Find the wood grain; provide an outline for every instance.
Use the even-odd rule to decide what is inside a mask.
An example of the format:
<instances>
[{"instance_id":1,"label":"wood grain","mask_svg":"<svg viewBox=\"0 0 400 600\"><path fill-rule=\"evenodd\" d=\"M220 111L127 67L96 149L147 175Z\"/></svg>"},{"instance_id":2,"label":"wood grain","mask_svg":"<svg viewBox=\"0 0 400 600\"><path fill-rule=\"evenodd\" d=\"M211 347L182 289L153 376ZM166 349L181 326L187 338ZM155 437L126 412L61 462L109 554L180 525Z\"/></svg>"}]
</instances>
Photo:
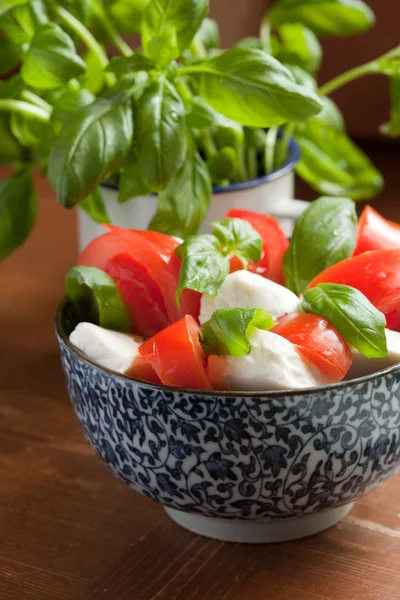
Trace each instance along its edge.
<instances>
[{"instance_id":1,"label":"wood grain","mask_svg":"<svg viewBox=\"0 0 400 600\"><path fill-rule=\"evenodd\" d=\"M0 540L0 600L295 600L399 600L400 593L400 479L396 478L360 502L343 522L327 532L305 540L273 546L245 546L226 544L197 537L179 528L168 520L160 506L131 492L109 474L84 440L68 399L53 333L53 314L63 291L63 276L76 257L75 216L58 206L47 184L39 181L40 209L37 226L30 240L0 267ZM387 179L387 187L376 205L387 217L400 220L398 200L398 156L394 149L369 145L368 149ZM301 184L297 195L310 198L314 195Z\"/></svg>"}]
</instances>

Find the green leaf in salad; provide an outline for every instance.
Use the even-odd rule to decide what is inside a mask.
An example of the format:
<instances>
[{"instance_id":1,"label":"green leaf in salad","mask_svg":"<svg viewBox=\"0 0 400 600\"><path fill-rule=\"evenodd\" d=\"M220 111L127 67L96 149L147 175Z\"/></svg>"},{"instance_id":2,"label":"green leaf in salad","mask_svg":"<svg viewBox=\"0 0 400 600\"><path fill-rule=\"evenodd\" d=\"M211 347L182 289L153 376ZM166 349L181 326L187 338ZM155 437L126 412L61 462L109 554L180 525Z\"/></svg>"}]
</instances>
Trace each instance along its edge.
<instances>
[{"instance_id":1,"label":"green leaf in salad","mask_svg":"<svg viewBox=\"0 0 400 600\"><path fill-rule=\"evenodd\" d=\"M164 78L160 78L151 82L140 97L136 104L136 134L135 138L138 154L138 158L143 180L152 191L160 192L166 187L182 165L186 154L186 140L184 112L185 108L181 98L172 84Z\"/></svg>"},{"instance_id":2,"label":"green leaf in salad","mask_svg":"<svg viewBox=\"0 0 400 600\"><path fill-rule=\"evenodd\" d=\"M125 57L113 57L107 67L107 71L119 76L138 71L149 71L155 68L155 62L140 52L135 52L133 55Z\"/></svg>"},{"instance_id":3,"label":"green leaf in salad","mask_svg":"<svg viewBox=\"0 0 400 600\"><path fill-rule=\"evenodd\" d=\"M387 355L385 327L386 320L384 315L372 305L370 301L358 290L347 285L324 283L305 291L302 303L302 309L306 312L317 314L325 318L341 333L344 338L362 354L369 358L381 358Z\"/></svg>"},{"instance_id":4,"label":"green leaf in salad","mask_svg":"<svg viewBox=\"0 0 400 600\"><path fill-rule=\"evenodd\" d=\"M82 59L77 53L73 41L59 26L54 23L47 23L39 28L31 43L30 47L24 58L21 73L23 80L29 85L35 88L43 90L49 90L59 88L63 86L71 79L79 76L86 71L86 65Z\"/></svg>"},{"instance_id":5,"label":"green leaf in salad","mask_svg":"<svg viewBox=\"0 0 400 600\"><path fill-rule=\"evenodd\" d=\"M312 203L298 219L295 225L290 244L283 258L283 268L286 286L298 295L302 293L310 281L321 272L330 266L351 256L354 250L356 238L357 219L354 202L347 198L322 197Z\"/></svg>"},{"instance_id":6,"label":"green leaf in salad","mask_svg":"<svg viewBox=\"0 0 400 600\"><path fill-rule=\"evenodd\" d=\"M37 209L37 199L30 169L26 168L12 174L1 182L0 187L0 262L25 241L34 225L36 219Z\"/></svg>"},{"instance_id":7,"label":"green leaf in salad","mask_svg":"<svg viewBox=\"0 0 400 600\"><path fill-rule=\"evenodd\" d=\"M392 78L390 82L391 110L390 117L391 117L389 122L382 125L380 129L381 132L391 137L400 137L400 78Z\"/></svg>"},{"instance_id":8,"label":"green leaf in salad","mask_svg":"<svg viewBox=\"0 0 400 600\"><path fill-rule=\"evenodd\" d=\"M178 305L180 296L184 289L191 289L203 293L208 293L215 296L229 272L229 261L222 251L221 242L213 235L207 234L202 235L189 236L177 249L176 254L182 260L179 283L176 296Z\"/></svg>"},{"instance_id":9,"label":"green leaf in salad","mask_svg":"<svg viewBox=\"0 0 400 600\"><path fill-rule=\"evenodd\" d=\"M212 225L213 229L213 234L196 235L190 236L176 249L176 254L181 261L180 276L177 297L178 302L182 289L190 289L213 295L217 294L220 286L228 275L230 268L230 262L228 256L234 254L245 263L249 260L257 262L261 255L262 241L258 233L245 221L238 219L226 219L222 221L214 221Z\"/></svg>"},{"instance_id":10,"label":"green leaf in salad","mask_svg":"<svg viewBox=\"0 0 400 600\"><path fill-rule=\"evenodd\" d=\"M151 190L149 188L143 181L139 164L136 148L132 147L126 160L121 169L121 173L120 177L118 202L123 203L137 196L143 196L151 194Z\"/></svg>"},{"instance_id":11,"label":"green leaf in salad","mask_svg":"<svg viewBox=\"0 0 400 600\"><path fill-rule=\"evenodd\" d=\"M311 89L297 85L290 71L266 52L256 49L234 48L224 52L216 57L187 69L192 69L200 75L200 86L201 94L212 107L219 112L243 125L251 127L268 127L280 125L286 121L302 121L318 113L322 106L316 93Z\"/></svg>"},{"instance_id":12,"label":"green leaf in salad","mask_svg":"<svg viewBox=\"0 0 400 600\"><path fill-rule=\"evenodd\" d=\"M355 200L363 200L374 197L383 187L383 178L368 158L354 143L345 132L337 129L330 123L316 118L298 126L295 134L295 138L301 148L301 156L295 171L310 185L321 193L334 196L347 196Z\"/></svg>"},{"instance_id":13,"label":"green leaf in salad","mask_svg":"<svg viewBox=\"0 0 400 600\"><path fill-rule=\"evenodd\" d=\"M67 294L71 301L78 317L83 321L91 322L99 325L104 328L116 331L127 332L131 330L129 315L124 305L117 287L113 280L108 274L101 270L93 267L81 266L75 266L68 272L65 282Z\"/></svg>"},{"instance_id":14,"label":"green leaf in salad","mask_svg":"<svg viewBox=\"0 0 400 600\"><path fill-rule=\"evenodd\" d=\"M147 54L158 63L160 49L169 50L169 60L165 64L178 57L189 45L208 11L208 0L202 0L163 0L152 0L148 5L143 15L141 27L143 46Z\"/></svg>"},{"instance_id":15,"label":"green leaf in salad","mask_svg":"<svg viewBox=\"0 0 400 600\"><path fill-rule=\"evenodd\" d=\"M93 192L99 185L121 166L131 146L133 130L132 113L126 94L121 92L106 97L102 97L80 110L69 124L65 127L52 150L49 160L49 180L57 195L57 199L63 206L70 208Z\"/></svg>"},{"instance_id":16,"label":"green leaf in salad","mask_svg":"<svg viewBox=\"0 0 400 600\"><path fill-rule=\"evenodd\" d=\"M221 221L214 221L212 224L212 234L221 242L226 254L235 254L242 262L245 269L249 261L256 263L260 260L262 252L262 241L260 236L252 226L246 220L235 218L229 218Z\"/></svg>"},{"instance_id":17,"label":"green leaf in salad","mask_svg":"<svg viewBox=\"0 0 400 600\"><path fill-rule=\"evenodd\" d=\"M83 200L79 202L79 207L87 213L91 217L93 221L100 224L109 223L111 222L108 216L101 191L102 189L98 188L87 197Z\"/></svg>"},{"instance_id":18,"label":"green leaf in salad","mask_svg":"<svg viewBox=\"0 0 400 600\"><path fill-rule=\"evenodd\" d=\"M219 355L244 356L249 354L251 350L251 344L248 336L252 329L271 330L275 324L273 317L263 309L259 308L254 309L234 308L222 308L216 310L208 321L202 324L201 329L202 333L200 339L204 352L208 355L214 354Z\"/></svg>"},{"instance_id":19,"label":"green leaf in salad","mask_svg":"<svg viewBox=\"0 0 400 600\"><path fill-rule=\"evenodd\" d=\"M290 22L300 23L308 27L318 36L343 36L363 33L372 27L375 22L374 14L367 4L361 0L277 0L268 13L269 21L274 29L278 29L284 24Z\"/></svg>"},{"instance_id":20,"label":"green leaf in salad","mask_svg":"<svg viewBox=\"0 0 400 600\"><path fill-rule=\"evenodd\" d=\"M203 160L197 152L189 152L183 164L177 174L170 182L165 190L159 194L157 202L157 211L149 225L149 229L156 231L183 238L196 233L200 227L208 210L211 193L211 182L208 170Z\"/></svg>"},{"instance_id":21,"label":"green leaf in salad","mask_svg":"<svg viewBox=\"0 0 400 600\"><path fill-rule=\"evenodd\" d=\"M319 69L322 59L322 49L317 37L312 30L300 23L285 23L278 29L279 39L278 44L273 56L282 62L297 65L306 71L314 74Z\"/></svg>"}]
</instances>

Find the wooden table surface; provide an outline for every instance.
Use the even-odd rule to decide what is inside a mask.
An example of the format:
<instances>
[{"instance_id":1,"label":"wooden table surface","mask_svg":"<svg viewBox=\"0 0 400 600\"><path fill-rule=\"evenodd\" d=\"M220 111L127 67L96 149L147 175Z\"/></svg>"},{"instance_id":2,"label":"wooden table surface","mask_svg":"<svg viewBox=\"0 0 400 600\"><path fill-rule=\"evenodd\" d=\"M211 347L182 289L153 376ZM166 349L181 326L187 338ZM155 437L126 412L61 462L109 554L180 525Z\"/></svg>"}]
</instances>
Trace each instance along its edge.
<instances>
[{"instance_id":1,"label":"wooden table surface","mask_svg":"<svg viewBox=\"0 0 400 600\"><path fill-rule=\"evenodd\" d=\"M160 506L130 491L109 474L84 440L67 395L53 332L53 315L63 291L63 276L74 260L76 245L74 214L57 206L47 184L39 183L40 211L37 226L29 242L0 267L0 600L346 600L400 600L400 480L399 476L360 502L341 524L319 535L304 540L270 546L227 544L196 537L170 522ZM398 202L398 149L386 150L369 148L387 178L387 188L377 205L385 215L400 218Z\"/></svg>"}]
</instances>

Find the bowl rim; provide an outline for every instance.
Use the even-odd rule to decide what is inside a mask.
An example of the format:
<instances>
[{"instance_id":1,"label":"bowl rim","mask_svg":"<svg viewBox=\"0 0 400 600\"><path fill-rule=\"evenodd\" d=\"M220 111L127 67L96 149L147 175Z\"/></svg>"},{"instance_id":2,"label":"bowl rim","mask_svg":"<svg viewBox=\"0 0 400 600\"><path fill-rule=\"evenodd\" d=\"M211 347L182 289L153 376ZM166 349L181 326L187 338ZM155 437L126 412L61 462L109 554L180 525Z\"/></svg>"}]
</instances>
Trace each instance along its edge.
<instances>
[{"instance_id":1,"label":"bowl rim","mask_svg":"<svg viewBox=\"0 0 400 600\"><path fill-rule=\"evenodd\" d=\"M188 388L171 387L161 384L153 384L145 382L139 379L133 378L107 368L100 365L88 357L84 353L71 343L64 330L63 323L63 317L65 309L71 302L66 294L62 299L56 311L55 324L56 334L70 350L88 365L96 368L107 375L126 382L134 383L152 390L170 393L180 393L192 396L194 395L203 396L211 398L225 398L229 399L242 398L264 399L273 398L284 398L288 396L303 396L311 394L322 394L333 391L340 391L350 387L354 387L360 384L372 381L395 372L400 372L400 362L396 364L376 372L356 378L342 381L323 386L318 386L305 388L294 390L289 389L283 390L255 391L236 391L232 390L228 391L212 390L211 391Z\"/></svg>"}]
</instances>

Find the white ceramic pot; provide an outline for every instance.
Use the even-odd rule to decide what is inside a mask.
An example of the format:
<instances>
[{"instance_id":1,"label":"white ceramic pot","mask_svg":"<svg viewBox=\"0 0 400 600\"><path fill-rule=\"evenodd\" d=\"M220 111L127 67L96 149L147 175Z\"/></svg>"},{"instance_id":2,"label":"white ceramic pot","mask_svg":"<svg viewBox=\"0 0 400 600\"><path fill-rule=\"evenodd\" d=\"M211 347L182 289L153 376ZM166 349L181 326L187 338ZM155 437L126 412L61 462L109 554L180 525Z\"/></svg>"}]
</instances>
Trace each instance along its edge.
<instances>
[{"instance_id":1,"label":"white ceramic pot","mask_svg":"<svg viewBox=\"0 0 400 600\"><path fill-rule=\"evenodd\" d=\"M299 156L299 148L293 140L290 147L290 156L288 160L281 168L266 176L262 176L250 181L235 184L221 188L214 187L209 210L200 232L209 232L209 222L222 219L230 208L241 208L269 214L277 218L287 235L291 235L296 218L304 211L309 203L294 199L294 169ZM118 189L116 185L104 184L102 187L104 200L112 223L123 227L139 229L146 229L156 211L157 195L151 195L135 198L122 204L118 203ZM102 226L93 222L87 214L78 209L79 247L80 251L94 238L105 232Z\"/></svg>"}]
</instances>

